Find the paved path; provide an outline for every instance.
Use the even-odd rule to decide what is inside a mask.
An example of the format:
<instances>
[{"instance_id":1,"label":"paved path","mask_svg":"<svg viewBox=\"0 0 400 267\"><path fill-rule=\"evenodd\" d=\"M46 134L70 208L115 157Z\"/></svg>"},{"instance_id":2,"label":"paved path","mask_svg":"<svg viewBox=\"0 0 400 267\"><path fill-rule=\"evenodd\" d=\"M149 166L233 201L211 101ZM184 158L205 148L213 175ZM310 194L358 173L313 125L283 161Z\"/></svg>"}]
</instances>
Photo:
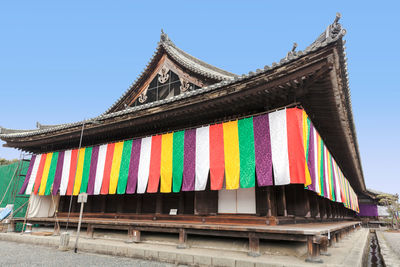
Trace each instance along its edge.
<instances>
[{"instance_id":1,"label":"paved path","mask_svg":"<svg viewBox=\"0 0 400 267\"><path fill-rule=\"evenodd\" d=\"M245 251L237 251L223 250L216 248L208 248L190 247L186 249L178 249L174 246L156 243L127 244L119 240L101 239L87 239L82 237L79 243L80 251L87 251L101 254L114 255L125 255L133 259L117 256L101 256L97 254L81 253L75 254L71 251L67 252L61 252L56 249L59 243L59 236L22 235L17 233L0 233L0 266L46 266L63 265L57 267L76 266L170 266L165 262L189 265L238 267L248 266L253 267L280 266L301 267L306 266L315 267L315 264L305 262L306 255L276 254L266 252L258 257L249 257ZM333 255L331 257L321 256L324 264L319 266L344 266L361 267L363 250L367 243L369 231L365 228L351 233L344 238L337 244L327 250ZM280 245L285 247L284 243Z\"/></svg>"},{"instance_id":2,"label":"paved path","mask_svg":"<svg viewBox=\"0 0 400 267\"><path fill-rule=\"evenodd\" d=\"M400 266L400 258L399 254L400 250L400 233L387 232L378 230L376 233L379 242L380 250L386 266L389 267L395 267Z\"/></svg>"},{"instance_id":3,"label":"paved path","mask_svg":"<svg viewBox=\"0 0 400 267\"><path fill-rule=\"evenodd\" d=\"M400 255L400 233L392 232L382 232L384 236L384 237L388 244L395 253L395 254Z\"/></svg>"},{"instance_id":4,"label":"paved path","mask_svg":"<svg viewBox=\"0 0 400 267\"><path fill-rule=\"evenodd\" d=\"M170 264L154 262L150 261L133 259L121 257L116 257L104 255L84 253L75 253L71 251L65 252L60 251L54 248L45 247L19 243L3 241L0 241L0 266L60 266L64 267L75 266L138 266L163 267L176 266Z\"/></svg>"}]
</instances>

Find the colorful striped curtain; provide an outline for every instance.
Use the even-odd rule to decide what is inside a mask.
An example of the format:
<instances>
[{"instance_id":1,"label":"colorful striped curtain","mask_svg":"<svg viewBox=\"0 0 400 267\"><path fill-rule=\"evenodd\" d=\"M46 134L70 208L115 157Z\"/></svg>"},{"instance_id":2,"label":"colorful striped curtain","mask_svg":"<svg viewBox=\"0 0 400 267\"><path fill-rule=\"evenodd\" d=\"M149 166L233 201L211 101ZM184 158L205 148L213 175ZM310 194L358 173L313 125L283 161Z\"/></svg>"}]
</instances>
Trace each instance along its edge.
<instances>
[{"instance_id":1,"label":"colorful striped curtain","mask_svg":"<svg viewBox=\"0 0 400 267\"><path fill-rule=\"evenodd\" d=\"M323 197L339 202L354 210L358 209L357 196L304 110L296 108L289 108L266 114L193 129L90 147L34 155L31 160L26 177L20 193L46 195L77 195L83 191L91 195L106 194L161 193L201 190L205 190L209 182L211 190L221 190L225 179L226 189L230 190L259 186L302 184L308 189Z\"/></svg>"}]
</instances>

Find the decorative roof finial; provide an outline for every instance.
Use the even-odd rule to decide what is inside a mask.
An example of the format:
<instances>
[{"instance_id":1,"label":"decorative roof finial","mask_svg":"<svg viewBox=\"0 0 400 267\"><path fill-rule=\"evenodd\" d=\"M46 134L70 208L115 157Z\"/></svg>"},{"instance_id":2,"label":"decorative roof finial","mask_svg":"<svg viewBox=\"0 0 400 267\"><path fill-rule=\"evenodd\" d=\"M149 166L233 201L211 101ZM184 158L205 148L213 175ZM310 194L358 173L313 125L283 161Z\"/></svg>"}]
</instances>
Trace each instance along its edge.
<instances>
[{"instance_id":1,"label":"decorative roof finial","mask_svg":"<svg viewBox=\"0 0 400 267\"><path fill-rule=\"evenodd\" d=\"M337 24L341 17L341 15L338 11L336 14L336 17L333 24Z\"/></svg>"},{"instance_id":2,"label":"decorative roof finial","mask_svg":"<svg viewBox=\"0 0 400 267\"><path fill-rule=\"evenodd\" d=\"M338 36L342 36L346 33L339 22L341 15L338 11L336 14L336 15L335 19L333 23L327 27L326 34L326 39L328 40L337 38Z\"/></svg>"},{"instance_id":3,"label":"decorative roof finial","mask_svg":"<svg viewBox=\"0 0 400 267\"><path fill-rule=\"evenodd\" d=\"M291 52L294 53L295 53L295 51L298 45L295 41L293 44L293 46Z\"/></svg>"},{"instance_id":4,"label":"decorative roof finial","mask_svg":"<svg viewBox=\"0 0 400 267\"><path fill-rule=\"evenodd\" d=\"M163 42L169 41L168 35L165 33L164 33L163 29L161 29L161 33L160 40Z\"/></svg>"}]
</instances>

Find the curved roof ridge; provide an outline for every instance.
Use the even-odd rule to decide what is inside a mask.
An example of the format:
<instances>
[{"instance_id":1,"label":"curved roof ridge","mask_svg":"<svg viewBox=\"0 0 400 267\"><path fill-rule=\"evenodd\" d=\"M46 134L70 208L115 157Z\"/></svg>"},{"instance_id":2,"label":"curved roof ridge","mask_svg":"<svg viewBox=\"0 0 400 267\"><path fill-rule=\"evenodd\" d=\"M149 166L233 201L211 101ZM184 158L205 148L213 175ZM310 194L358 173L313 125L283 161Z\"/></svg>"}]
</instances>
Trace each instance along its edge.
<instances>
[{"instance_id":1,"label":"curved roof ridge","mask_svg":"<svg viewBox=\"0 0 400 267\"><path fill-rule=\"evenodd\" d=\"M196 73L200 74L204 76L210 76L215 79L220 80L232 79L234 77L239 76L209 64L193 56L179 48L171 41L166 33L162 29L161 35L160 42L169 55L173 57L177 61L192 71Z\"/></svg>"}]
</instances>

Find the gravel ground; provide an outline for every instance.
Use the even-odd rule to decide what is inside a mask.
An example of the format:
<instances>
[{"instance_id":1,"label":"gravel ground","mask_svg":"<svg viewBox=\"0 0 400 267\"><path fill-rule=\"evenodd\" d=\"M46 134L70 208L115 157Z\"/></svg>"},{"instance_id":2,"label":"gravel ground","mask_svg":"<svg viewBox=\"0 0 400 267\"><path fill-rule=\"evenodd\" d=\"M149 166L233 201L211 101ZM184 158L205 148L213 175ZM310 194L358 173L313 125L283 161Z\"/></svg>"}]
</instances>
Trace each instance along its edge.
<instances>
[{"instance_id":1,"label":"gravel ground","mask_svg":"<svg viewBox=\"0 0 400 267\"><path fill-rule=\"evenodd\" d=\"M72 266L148 266L153 267L176 266L169 264L128 258L85 253L75 253L72 251L63 252L53 248L10 242L0 241L0 266L58 266L62 265L63 267Z\"/></svg>"}]
</instances>

